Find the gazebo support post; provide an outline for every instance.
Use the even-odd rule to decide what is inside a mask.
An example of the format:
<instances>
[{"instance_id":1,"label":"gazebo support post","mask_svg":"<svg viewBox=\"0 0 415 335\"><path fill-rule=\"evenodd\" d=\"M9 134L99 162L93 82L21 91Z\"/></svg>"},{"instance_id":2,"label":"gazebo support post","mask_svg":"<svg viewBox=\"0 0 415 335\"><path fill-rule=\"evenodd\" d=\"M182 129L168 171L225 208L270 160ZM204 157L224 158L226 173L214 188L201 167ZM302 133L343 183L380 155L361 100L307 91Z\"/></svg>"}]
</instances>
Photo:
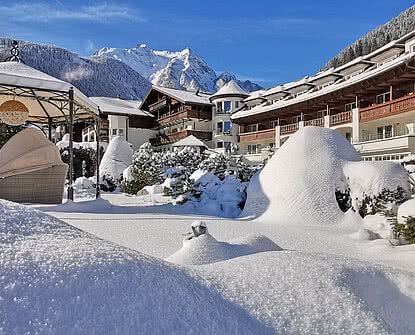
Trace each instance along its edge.
<instances>
[{"instance_id":1,"label":"gazebo support post","mask_svg":"<svg viewBox=\"0 0 415 335\"><path fill-rule=\"evenodd\" d=\"M67 192L68 196L68 199L73 201L74 199L73 186L73 132L74 110L74 91L72 87L71 87L69 91L69 184Z\"/></svg>"},{"instance_id":2,"label":"gazebo support post","mask_svg":"<svg viewBox=\"0 0 415 335\"><path fill-rule=\"evenodd\" d=\"M99 115L96 119L95 117L96 128L95 126L96 132L96 180L96 198L97 200L100 196L100 171L99 167L100 161L100 109L98 109L99 111Z\"/></svg>"},{"instance_id":3,"label":"gazebo support post","mask_svg":"<svg viewBox=\"0 0 415 335\"><path fill-rule=\"evenodd\" d=\"M48 117L48 137L51 142L52 140L52 118Z\"/></svg>"}]
</instances>

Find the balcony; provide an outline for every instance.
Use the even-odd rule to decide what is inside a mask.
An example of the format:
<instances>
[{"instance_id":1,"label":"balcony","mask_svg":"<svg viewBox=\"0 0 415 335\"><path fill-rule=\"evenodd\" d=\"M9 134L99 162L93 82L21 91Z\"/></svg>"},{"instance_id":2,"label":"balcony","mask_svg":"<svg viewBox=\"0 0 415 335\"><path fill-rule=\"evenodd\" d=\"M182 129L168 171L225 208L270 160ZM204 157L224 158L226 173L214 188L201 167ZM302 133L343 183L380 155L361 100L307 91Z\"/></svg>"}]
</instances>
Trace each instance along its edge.
<instances>
[{"instance_id":1,"label":"balcony","mask_svg":"<svg viewBox=\"0 0 415 335\"><path fill-rule=\"evenodd\" d=\"M371 106L367 108L362 108L360 111L360 122L365 122L374 120L407 112L415 110L415 95L412 94L407 96L392 100L383 104Z\"/></svg>"},{"instance_id":2,"label":"balcony","mask_svg":"<svg viewBox=\"0 0 415 335\"><path fill-rule=\"evenodd\" d=\"M298 123L294 123L292 124L284 125L280 127L280 135L285 135L294 133L299 129L299 125Z\"/></svg>"},{"instance_id":3,"label":"balcony","mask_svg":"<svg viewBox=\"0 0 415 335\"><path fill-rule=\"evenodd\" d=\"M352 122L353 116L352 111L347 111L349 112L344 112L332 115L330 115L330 127L333 126L350 123Z\"/></svg>"},{"instance_id":4,"label":"balcony","mask_svg":"<svg viewBox=\"0 0 415 335\"><path fill-rule=\"evenodd\" d=\"M167 97L163 97L162 99L148 106L150 112L156 111L162 108L167 106Z\"/></svg>"},{"instance_id":5,"label":"balcony","mask_svg":"<svg viewBox=\"0 0 415 335\"><path fill-rule=\"evenodd\" d=\"M316 119L308 120L304 121L304 126L311 126L320 127L324 127L324 119L322 118L318 118Z\"/></svg>"},{"instance_id":6,"label":"balcony","mask_svg":"<svg viewBox=\"0 0 415 335\"><path fill-rule=\"evenodd\" d=\"M157 120L160 126L163 127L171 126L190 119L207 120L212 120L212 115L211 111L201 111L195 110L190 107L185 108L181 108L177 111L175 111L169 115L162 116Z\"/></svg>"},{"instance_id":7,"label":"balcony","mask_svg":"<svg viewBox=\"0 0 415 335\"><path fill-rule=\"evenodd\" d=\"M275 128L270 128L272 129L268 129L254 132L242 133L239 134L240 140L240 142L249 142L259 140L272 140L272 142L275 138Z\"/></svg>"},{"instance_id":8,"label":"balcony","mask_svg":"<svg viewBox=\"0 0 415 335\"><path fill-rule=\"evenodd\" d=\"M395 153L400 152L412 152L415 148L415 134L403 133L399 133L392 136L383 138L375 136L369 136L358 141L353 143L354 147L358 151L362 154L367 154L386 153L391 152Z\"/></svg>"},{"instance_id":9,"label":"balcony","mask_svg":"<svg viewBox=\"0 0 415 335\"><path fill-rule=\"evenodd\" d=\"M192 135L199 139L203 141L211 141L212 139L212 132L201 131L193 130L186 130L182 131L165 135L158 135L156 138L150 139L150 143L154 146L166 145L167 144L174 143L191 135Z\"/></svg>"}]
</instances>

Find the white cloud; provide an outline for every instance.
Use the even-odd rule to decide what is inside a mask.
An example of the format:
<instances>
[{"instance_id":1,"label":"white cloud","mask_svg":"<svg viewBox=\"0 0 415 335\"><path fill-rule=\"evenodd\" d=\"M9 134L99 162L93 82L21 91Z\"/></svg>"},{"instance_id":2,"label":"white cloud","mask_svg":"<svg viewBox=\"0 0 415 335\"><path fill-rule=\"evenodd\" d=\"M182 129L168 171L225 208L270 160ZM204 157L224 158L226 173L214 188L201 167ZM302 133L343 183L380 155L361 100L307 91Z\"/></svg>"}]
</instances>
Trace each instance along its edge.
<instances>
[{"instance_id":1,"label":"white cloud","mask_svg":"<svg viewBox=\"0 0 415 335\"><path fill-rule=\"evenodd\" d=\"M135 9L122 5L118 5L105 3L97 5L85 6L78 8L71 8L59 6L60 8L52 6L48 4L40 3L21 3L7 6L0 6L0 17L6 17L10 20L25 22L46 22L60 20L83 20L105 22L115 20L126 20L142 22L146 22L145 18L139 15Z\"/></svg>"},{"instance_id":2,"label":"white cloud","mask_svg":"<svg viewBox=\"0 0 415 335\"><path fill-rule=\"evenodd\" d=\"M64 72L63 76L65 80L72 82L73 81L84 79L91 77L93 75L93 71L84 67L80 66L68 71Z\"/></svg>"}]
</instances>

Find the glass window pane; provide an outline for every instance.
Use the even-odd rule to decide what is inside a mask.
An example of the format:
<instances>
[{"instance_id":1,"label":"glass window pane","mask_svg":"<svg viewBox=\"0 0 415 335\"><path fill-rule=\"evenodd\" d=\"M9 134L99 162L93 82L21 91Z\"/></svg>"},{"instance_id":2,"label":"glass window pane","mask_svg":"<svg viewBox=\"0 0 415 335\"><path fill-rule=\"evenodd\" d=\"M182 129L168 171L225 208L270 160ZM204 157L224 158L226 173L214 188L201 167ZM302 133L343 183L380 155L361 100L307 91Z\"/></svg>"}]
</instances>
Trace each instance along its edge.
<instances>
[{"instance_id":1,"label":"glass window pane","mask_svg":"<svg viewBox=\"0 0 415 335\"><path fill-rule=\"evenodd\" d=\"M229 121L225 121L224 124L224 133L227 134L231 134L231 122Z\"/></svg>"},{"instance_id":2,"label":"glass window pane","mask_svg":"<svg viewBox=\"0 0 415 335\"><path fill-rule=\"evenodd\" d=\"M231 101L224 101L224 112L226 113L230 112L231 108Z\"/></svg>"}]
</instances>

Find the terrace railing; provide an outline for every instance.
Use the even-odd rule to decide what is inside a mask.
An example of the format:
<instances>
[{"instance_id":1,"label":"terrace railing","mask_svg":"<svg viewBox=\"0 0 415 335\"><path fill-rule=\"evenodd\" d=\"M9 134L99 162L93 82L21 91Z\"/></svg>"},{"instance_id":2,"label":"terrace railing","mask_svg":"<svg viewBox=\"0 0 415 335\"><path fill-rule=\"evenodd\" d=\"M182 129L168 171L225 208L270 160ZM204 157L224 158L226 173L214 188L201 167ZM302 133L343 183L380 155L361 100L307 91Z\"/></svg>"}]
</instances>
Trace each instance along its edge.
<instances>
[{"instance_id":1,"label":"terrace railing","mask_svg":"<svg viewBox=\"0 0 415 335\"><path fill-rule=\"evenodd\" d=\"M362 108L360 111L360 122L365 122L378 119L385 117L399 114L414 110L415 110L415 94L410 94L410 95L396 99L390 101L383 104L371 106L366 108Z\"/></svg>"},{"instance_id":2,"label":"terrace railing","mask_svg":"<svg viewBox=\"0 0 415 335\"><path fill-rule=\"evenodd\" d=\"M280 134L283 135L289 134L293 133L297 131L299 127L299 124L297 123L292 123L294 124L290 124L281 126L280 130Z\"/></svg>"},{"instance_id":3,"label":"terrace railing","mask_svg":"<svg viewBox=\"0 0 415 335\"><path fill-rule=\"evenodd\" d=\"M324 119L322 118L319 118L315 119L304 121L304 126L309 126L324 127Z\"/></svg>"},{"instance_id":4,"label":"terrace railing","mask_svg":"<svg viewBox=\"0 0 415 335\"><path fill-rule=\"evenodd\" d=\"M351 110L347 112L344 112L332 115L330 115L330 126L338 125L342 124L351 123L353 118Z\"/></svg>"}]
</instances>

